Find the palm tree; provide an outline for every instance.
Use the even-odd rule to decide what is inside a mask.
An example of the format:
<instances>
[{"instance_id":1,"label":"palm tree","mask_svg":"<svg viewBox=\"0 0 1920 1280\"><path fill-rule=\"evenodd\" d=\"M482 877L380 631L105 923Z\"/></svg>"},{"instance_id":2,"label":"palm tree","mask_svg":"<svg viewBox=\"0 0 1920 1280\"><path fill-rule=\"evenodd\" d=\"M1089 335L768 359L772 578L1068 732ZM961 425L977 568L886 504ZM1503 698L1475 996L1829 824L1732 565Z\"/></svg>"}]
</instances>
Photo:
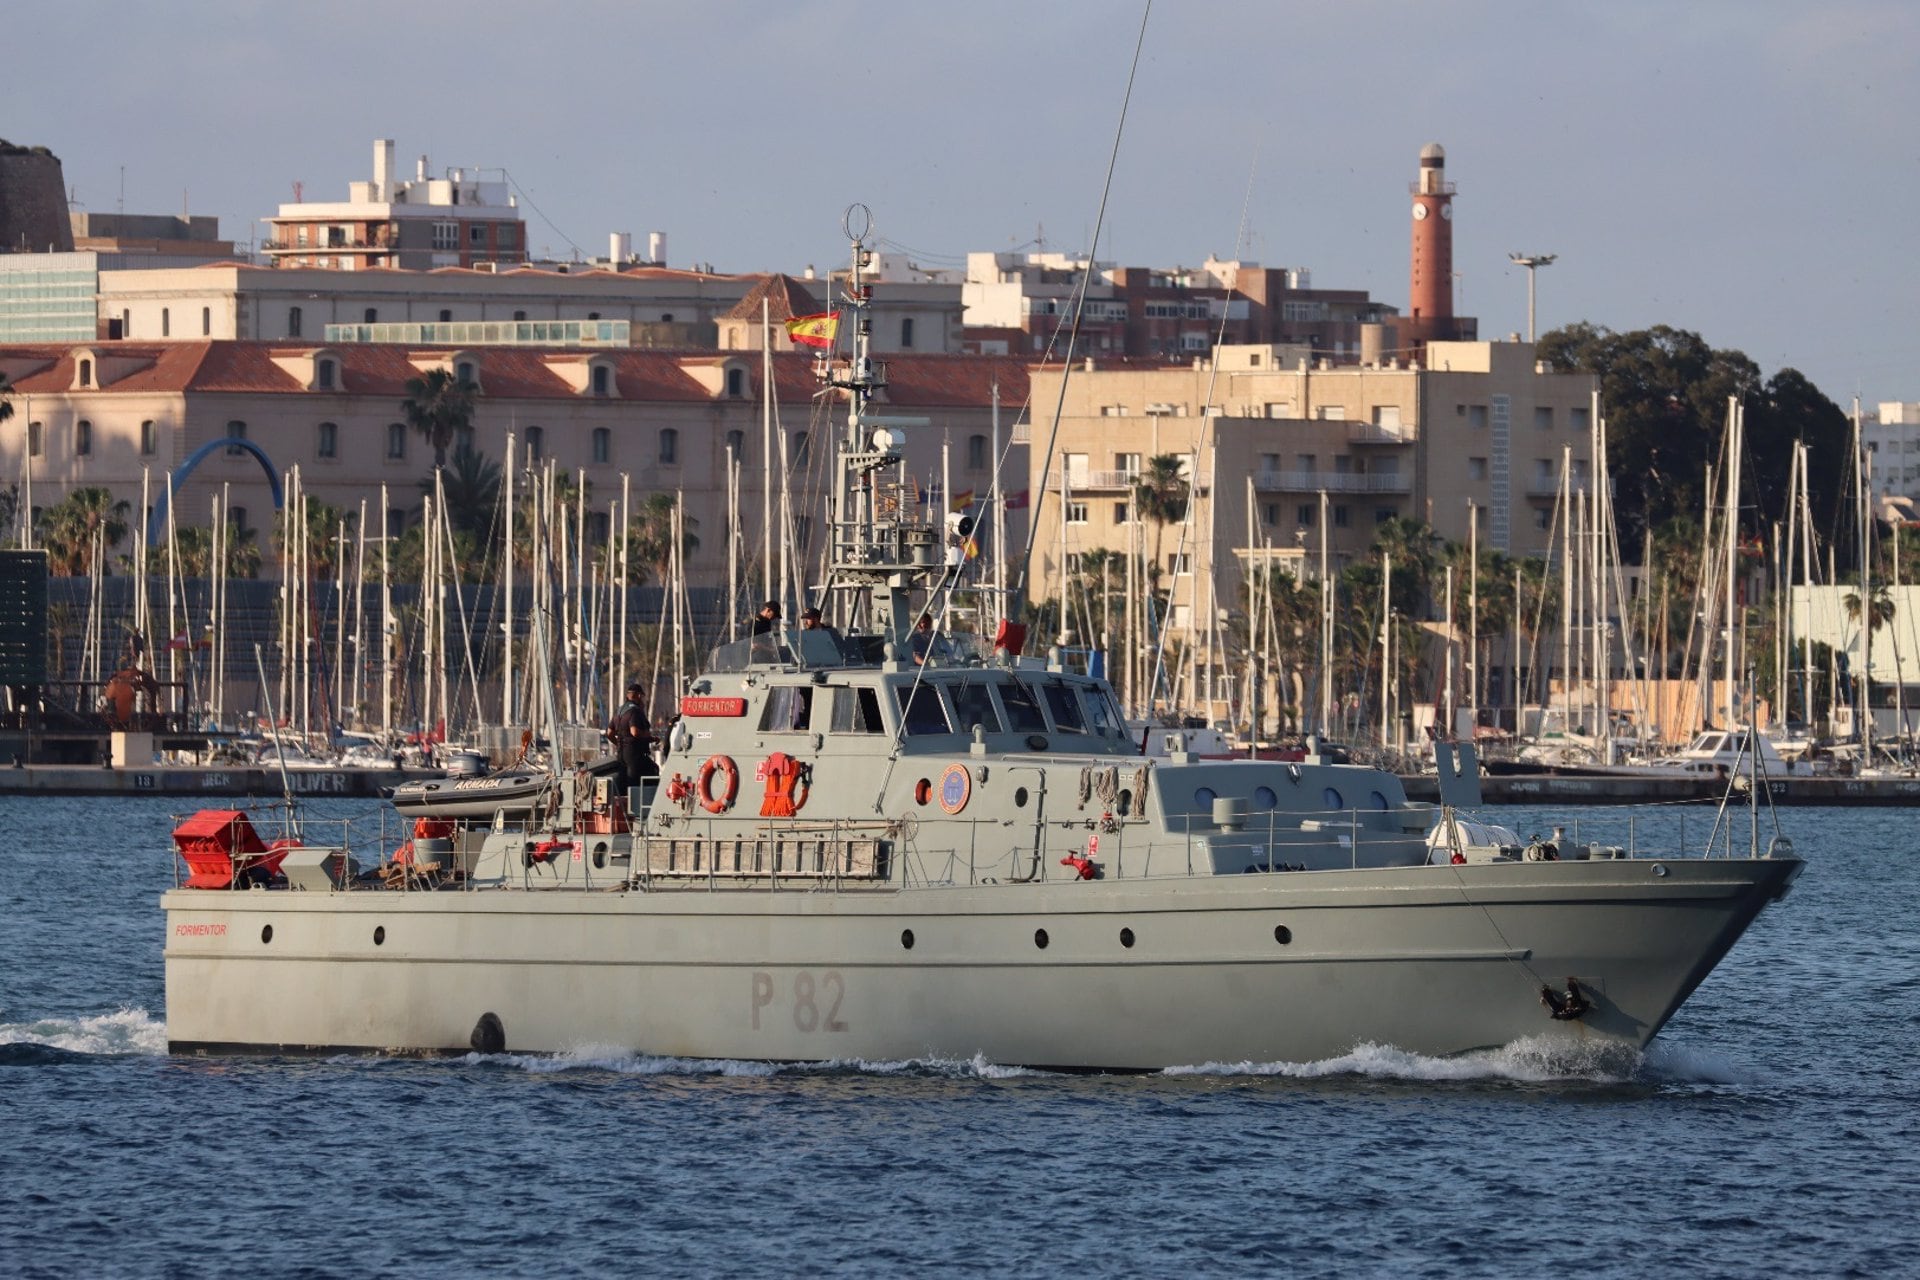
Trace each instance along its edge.
<instances>
[{"instance_id":1,"label":"palm tree","mask_svg":"<svg viewBox=\"0 0 1920 1280\"><path fill-rule=\"evenodd\" d=\"M1154 555L1147 572L1148 582L1156 584L1164 567L1161 560L1165 525L1185 518L1191 488L1183 472L1186 459L1176 454L1162 454L1149 458L1145 469L1140 475L1134 491L1134 505L1138 518L1151 522L1155 528Z\"/></svg>"},{"instance_id":2,"label":"palm tree","mask_svg":"<svg viewBox=\"0 0 1920 1280\"><path fill-rule=\"evenodd\" d=\"M307 577L316 580L328 580L335 577L340 566L340 531L344 523L350 541L357 526L357 513L348 512L330 504L309 499L306 503L306 539L308 556ZM275 545L283 545L285 538L285 525L277 524L274 531Z\"/></svg>"},{"instance_id":3,"label":"palm tree","mask_svg":"<svg viewBox=\"0 0 1920 1280\"><path fill-rule=\"evenodd\" d=\"M177 530L173 538L175 563L181 576L187 578L207 578L213 576L213 531L211 527L187 526ZM227 571L230 578L253 579L258 577L262 561L262 552L253 529L243 529L230 523L227 532ZM169 570L168 550L165 545L150 546L147 553L147 573L164 576Z\"/></svg>"},{"instance_id":4,"label":"palm tree","mask_svg":"<svg viewBox=\"0 0 1920 1280\"><path fill-rule=\"evenodd\" d=\"M672 523L677 500L673 494L654 493L638 504L628 528L628 580L634 584L645 584L649 578L664 583L670 575L672 566ZM699 539L693 531L699 525L696 518L683 514L680 558L682 565L699 545ZM618 549L610 542L603 554L610 558Z\"/></svg>"},{"instance_id":5,"label":"palm tree","mask_svg":"<svg viewBox=\"0 0 1920 1280\"><path fill-rule=\"evenodd\" d=\"M411 379L404 386L408 397L402 401L401 409L408 425L422 434L431 444L435 453L435 470L444 468L448 449L471 424L475 386L458 378L446 369L435 368Z\"/></svg>"},{"instance_id":6,"label":"palm tree","mask_svg":"<svg viewBox=\"0 0 1920 1280\"><path fill-rule=\"evenodd\" d=\"M0 424L14 417L14 407L12 401L13 390L11 386L9 377L4 372L0 372Z\"/></svg>"},{"instance_id":7,"label":"palm tree","mask_svg":"<svg viewBox=\"0 0 1920 1280\"><path fill-rule=\"evenodd\" d=\"M104 550L111 551L127 536L130 504L127 500L115 500L110 490L102 486L85 486L75 490L59 504L43 513L40 523L43 542L49 553L51 571L58 576L83 576L95 572L94 551L96 536L100 539Z\"/></svg>"},{"instance_id":8,"label":"palm tree","mask_svg":"<svg viewBox=\"0 0 1920 1280\"><path fill-rule=\"evenodd\" d=\"M1884 584L1875 584L1871 591L1871 599L1866 602L1867 625L1870 632L1876 633L1894 619L1896 607L1889 587ZM1861 620L1863 602L1860 590L1857 586L1844 595L1842 601L1848 620L1856 624Z\"/></svg>"},{"instance_id":9,"label":"palm tree","mask_svg":"<svg viewBox=\"0 0 1920 1280\"><path fill-rule=\"evenodd\" d=\"M479 450L464 446L453 449L452 465L443 472L442 484L446 513L455 529L466 531L482 543L492 536L498 511L502 481L502 468ZM433 493L432 480L421 481L423 492Z\"/></svg>"}]
</instances>

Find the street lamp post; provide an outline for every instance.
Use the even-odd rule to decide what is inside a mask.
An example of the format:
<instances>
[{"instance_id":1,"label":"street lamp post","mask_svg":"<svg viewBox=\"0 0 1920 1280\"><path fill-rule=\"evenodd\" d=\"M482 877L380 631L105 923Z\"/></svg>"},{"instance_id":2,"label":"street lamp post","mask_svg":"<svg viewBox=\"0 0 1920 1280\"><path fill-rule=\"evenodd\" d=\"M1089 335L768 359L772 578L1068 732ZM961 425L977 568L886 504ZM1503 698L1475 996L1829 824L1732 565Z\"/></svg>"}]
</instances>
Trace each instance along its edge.
<instances>
[{"instance_id":1,"label":"street lamp post","mask_svg":"<svg viewBox=\"0 0 1920 1280\"><path fill-rule=\"evenodd\" d=\"M1535 276L1536 268L1551 265L1558 256L1554 254L1533 254L1509 253L1510 261L1527 269L1528 285L1528 317L1527 338L1529 343L1535 342Z\"/></svg>"}]
</instances>

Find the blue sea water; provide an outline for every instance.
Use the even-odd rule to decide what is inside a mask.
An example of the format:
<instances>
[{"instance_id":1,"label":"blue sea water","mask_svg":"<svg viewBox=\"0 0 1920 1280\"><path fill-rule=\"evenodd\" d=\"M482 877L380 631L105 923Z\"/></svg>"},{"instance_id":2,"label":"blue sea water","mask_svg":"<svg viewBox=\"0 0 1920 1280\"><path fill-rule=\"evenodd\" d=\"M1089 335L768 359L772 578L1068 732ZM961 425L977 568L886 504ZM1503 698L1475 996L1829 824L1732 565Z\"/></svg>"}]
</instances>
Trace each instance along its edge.
<instances>
[{"instance_id":1,"label":"blue sea water","mask_svg":"<svg viewBox=\"0 0 1920 1280\"><path fill-rule=\"evenodd\" d=\"M0 939L0 1272L10 1276L713 1275L870 1275L956 1271L998 1275L1881 1276L1919 1273L1910 1225L1920 1204L1920 875L1911 816L1901 810L1786 810L1780 819L1811 865L1790 896L1769 910L1646 1055L1576 1055L1525 1044L1461 1059L1434 1060L1371 1044L1324 1062L1214 1065L1144 1077L1056 1076L975 1063L853 1063L804 1068L607 1055L409 1060L172 1059L166 1055L158 893L171 879L166 837L181 801L0 800ZM1624 843L1617 813L1588 811L1585 834ZM1533 811L1489 810L1524 831L1551 821Z\"/></svg>"}]
</instances>

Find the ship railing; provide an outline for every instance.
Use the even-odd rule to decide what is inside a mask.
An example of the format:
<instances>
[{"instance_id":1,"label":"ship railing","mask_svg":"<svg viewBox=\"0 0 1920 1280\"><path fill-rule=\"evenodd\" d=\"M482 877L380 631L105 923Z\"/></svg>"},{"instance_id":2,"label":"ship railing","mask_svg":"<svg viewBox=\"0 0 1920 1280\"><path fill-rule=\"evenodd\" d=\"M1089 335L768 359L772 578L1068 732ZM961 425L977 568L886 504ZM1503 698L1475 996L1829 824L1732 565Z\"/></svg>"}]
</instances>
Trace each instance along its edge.
<instances>
[{"instance_id":1,"label":"ship railing","mask_svg":"<svg viewBox=\"0 0 1920 1280\"><path fill-rule=\"evenodd\" d=\"M243 887L249 883L249 873L261 869L261 879L252 882L267 887L267 868L276 866L277 846L344 850L348 860L342 869L345 879L335 887L342 890L355 887L352 875L345 872L380 865L388 841L387 812L384 808L372 816L324 817L301 813L299 804L277 802L239 810L240 820L226 825L222 838L231 871L228 887ZM187 860L190 851L177 840L167 846L174 888L184 887L194 868ZM170 817L175 831L204 810L192 814L172 813ZM217 858L220 850L204 848L194 851L203 867L209 854Z\"/></svg>"}]
</instances>

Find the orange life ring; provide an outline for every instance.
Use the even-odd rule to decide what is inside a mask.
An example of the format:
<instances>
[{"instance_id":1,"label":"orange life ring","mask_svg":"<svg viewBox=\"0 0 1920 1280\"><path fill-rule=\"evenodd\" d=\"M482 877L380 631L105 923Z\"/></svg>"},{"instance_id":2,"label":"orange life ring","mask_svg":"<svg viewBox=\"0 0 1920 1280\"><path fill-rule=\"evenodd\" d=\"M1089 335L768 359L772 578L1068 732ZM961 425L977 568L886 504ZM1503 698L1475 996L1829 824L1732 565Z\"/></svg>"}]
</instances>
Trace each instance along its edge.
<instances>
[{"instance_id":1,"label":"orange life ring","mask_svg":"<svg viewBox=\"0 0 1920 1280\"><path fill-rule=\"evenodd\" d=\"M708 758L701 767L696 780L696 798L709 813L720 814L731 808L738 793L739 772L734 760L724 755L715 755ZM717 772L722 778L722 790L717 794L713 791L712 782Z\"/></svg>"}]
</instances>

